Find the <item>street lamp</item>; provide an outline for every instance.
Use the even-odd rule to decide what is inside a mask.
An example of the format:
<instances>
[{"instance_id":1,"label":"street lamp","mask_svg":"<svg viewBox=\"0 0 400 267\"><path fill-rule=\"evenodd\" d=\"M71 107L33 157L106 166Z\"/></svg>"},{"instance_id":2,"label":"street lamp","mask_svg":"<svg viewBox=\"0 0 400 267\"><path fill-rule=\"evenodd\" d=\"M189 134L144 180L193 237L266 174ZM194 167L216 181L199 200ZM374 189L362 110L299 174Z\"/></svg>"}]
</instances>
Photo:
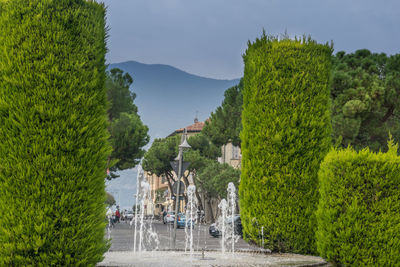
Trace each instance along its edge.
<instances>
[{"instance_id":1,"label":"street lamp","mask_svg":"<svg viewBox=\"0 0 400 267\"><path fill-rule=\"evenodd\" d=\"M173 249L175 249L176 245L176 233L178 216L179 204L180 184L180 179L182 175L182 167L183 151L191 148L186 139L187 134L186 131L186 127L183 134L183 141L179 146L179 152L177 158L174 159L179 162L178 164L177 183L177 187L175 203L175 217L174 224L173 245Z\"/></svg>"}]
</instances>

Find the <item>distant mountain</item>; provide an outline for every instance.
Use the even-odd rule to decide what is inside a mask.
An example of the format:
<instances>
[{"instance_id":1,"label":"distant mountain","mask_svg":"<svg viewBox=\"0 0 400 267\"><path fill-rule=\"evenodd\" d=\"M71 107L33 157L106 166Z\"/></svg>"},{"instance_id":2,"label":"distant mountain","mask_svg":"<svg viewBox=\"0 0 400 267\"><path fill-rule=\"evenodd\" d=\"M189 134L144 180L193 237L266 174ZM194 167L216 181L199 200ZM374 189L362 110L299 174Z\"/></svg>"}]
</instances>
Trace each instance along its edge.
<instances>
[{"instance_id":1,"label":"distant mountain","mask_svg":"<svg viewBox=\"0 0 400 267\"><path fill-rule=\"evenodd\" d=\"M202 77L187 73L172 66L159 64L145 64L134 61L130 61L120 63L110 64L108 69L115 68L119 68L131 75L134 81L131 90L137 94L135 103L138 107L140 116L145 124L149 126L149 133L152 139L157 138L166 137L175 130L192 124L197 112L199 121L203 121L209 117L211 112L215 110L222 103L224 91L238 83L240 79L230 80L220 80Z\"/></svg>"}]
</instances>

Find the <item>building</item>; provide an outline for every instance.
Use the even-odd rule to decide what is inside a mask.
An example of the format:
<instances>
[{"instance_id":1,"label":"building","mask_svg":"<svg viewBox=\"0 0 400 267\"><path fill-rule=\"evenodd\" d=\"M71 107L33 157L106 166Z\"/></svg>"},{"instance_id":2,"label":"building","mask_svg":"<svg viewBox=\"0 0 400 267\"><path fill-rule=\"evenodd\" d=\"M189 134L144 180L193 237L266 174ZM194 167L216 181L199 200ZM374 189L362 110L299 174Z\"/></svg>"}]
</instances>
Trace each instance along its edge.
<instances>
[{"instance_id":1,"label":"building","mask_svg":"<svg viewBox=\"0 0 400 267\"><path fill-rule=\"evenodd\" d=\"M197 118L194 119L194 124L187 126L187 127L178 129L171 133L168 137L176 135L182 135L184 132L185 128L186 128L187 136L188 137L195 135L201 132L205 124L204 122L199 122Z\"/></svg>"},{"instance_id":2,"label":"building","mask_svg":"<svg viewBox=\"0 0 400 267\"><path fill-rule=\"evenodd\" d=\"M228 144L222 146L221 149L221 157L218 158L218 162L222 164L226 163L235 168L241 168L241 151L240 147L236 146L235 147L232 143L228 143Z\"/></svg>"}]
</instances>

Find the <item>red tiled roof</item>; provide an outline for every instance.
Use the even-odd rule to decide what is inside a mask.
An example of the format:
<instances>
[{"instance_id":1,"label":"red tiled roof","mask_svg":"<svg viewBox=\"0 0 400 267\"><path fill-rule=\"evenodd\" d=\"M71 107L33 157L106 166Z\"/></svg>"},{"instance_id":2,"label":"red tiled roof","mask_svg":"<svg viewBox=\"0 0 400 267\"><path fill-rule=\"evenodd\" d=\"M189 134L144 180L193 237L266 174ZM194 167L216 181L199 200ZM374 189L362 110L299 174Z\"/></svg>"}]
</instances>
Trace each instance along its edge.
<instances>
[{"instance_id":1,"label":"red tiled roof","mask_svg":"<svg viewBox=\"0 0 400 267\"><path fill-rule=\"evenodd\" d=\"M203 128L205 123L203 122L197 122L191 125L186 127L188 133L189 132L200 132ZM184 130L184 128L181 128L177 130L176 129L175 133L182 133Z\"/></svg>"},{"instance_id":2,"label":"red tiled roof","mask_svg":"<svg viewBox=\"0 0 400 267\"><path fill-rule=\"evenodd\" d=\"M188 133L196 133L201 132L205 124L204 122L198 122L198 121L193 124L186 127L186 129ZM170 136L172 136L176 134L180 134L184 132L184 128L181 128L174 131L174 132L169 135Z\"/></svg>"}]
</instances>

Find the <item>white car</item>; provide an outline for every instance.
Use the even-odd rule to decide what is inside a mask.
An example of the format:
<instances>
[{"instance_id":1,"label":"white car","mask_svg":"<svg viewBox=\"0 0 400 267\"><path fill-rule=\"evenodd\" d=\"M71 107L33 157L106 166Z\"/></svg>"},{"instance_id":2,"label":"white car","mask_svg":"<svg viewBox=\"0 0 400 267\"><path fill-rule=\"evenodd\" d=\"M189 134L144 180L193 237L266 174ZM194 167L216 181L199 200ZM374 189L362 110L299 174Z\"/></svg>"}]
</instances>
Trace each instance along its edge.
<instances>
[{"instance_id":1,"label":"white car","mask_svg":"<svg viewBox=\"0 0 400 267\"><path fill-rule=\"evenodd\" d=\"M134 214L133 211L127 211L125 214L125 220L132 220L134 218Z\"/></svg>"},{"instance_id":2,"label":"white car","mask_svg":"<svg viewBox=\"0 0 400 267\"><path fill-rule=\"evenodd\" d=\"M164 224L169 223L174 223L175 217L175 212L171 211L170 212L166 212L168 213L163 217L163 222Z\"/></svg>"}]
</instances>

